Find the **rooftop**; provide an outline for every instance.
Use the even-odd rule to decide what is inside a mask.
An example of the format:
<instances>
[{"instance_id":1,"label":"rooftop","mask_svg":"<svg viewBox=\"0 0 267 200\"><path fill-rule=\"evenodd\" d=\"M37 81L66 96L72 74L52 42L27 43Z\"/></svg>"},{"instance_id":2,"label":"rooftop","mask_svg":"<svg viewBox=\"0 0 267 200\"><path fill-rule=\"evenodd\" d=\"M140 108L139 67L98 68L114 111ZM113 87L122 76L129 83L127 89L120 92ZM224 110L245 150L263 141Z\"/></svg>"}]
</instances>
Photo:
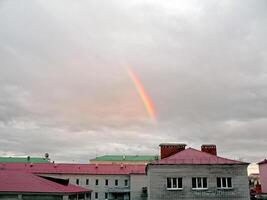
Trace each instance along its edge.
<instances>
[{"instance_id":1,"label":"rooftop","mask_svg":"<svg viewBox=\"0 0 267 200\"><path fill-rule=\"evenodd\" d=\"M151 161L158 160L159 158L159 156L155 155L103 155L105 156L95 157L97 158L90 160L93 161L112 161L116 162L123 161L133 162L140 161Z\"/></svg>"},{"instance_id":2,"label":"rooftop","mask_svg":"<svg viewBox=\"0 0 267 200\"><path fill-rule=\"evenodd\" d=\"M267 164L267 159L265 159L257 164L259 164L259 165L263 164Z\"/></svg>"},{"instance_id":3,"label":"rooftop","mask_svg":"<svg viewBox=\"0 0 267 200\"><path fill-rule=\"evenodd\" d=\"M46 159L41 157L29 157L25 156L27 157L0 157L0 163L49 163L49 160Z\"/></svg>"},{"instance_id":4,"label":"rooftop","mask_svg":"<svg viewBox=\"0 0 267 200\"><path fill-rule=\"evenodd\" d=\"M160 164L158 165L165 164L249 164L244 162L224 158L214 155L204 152L192 148L188 148L169 157L156 161L155 161L151 164Z\"/></svg>"},{"instance_id":5,"label":"rooftop","mask_svg":"<svg viewBox=\"0 0 267 200\"><path fill-rule=\"evenodd\" d=\"M10 192L31 193L57 193L61 194L70 193L81 193L90 192L90 190L77 186L70 184L60 184L35 175L24 171L8 170L2 170L0 168L0 192Z\"/></svg>"},{"instance_id":6,"label":"rooftop","mask_svg":"<svg viewBox=\"0 0 267 200\"><path fill-rule=\"evenodd\" d=\"M106 174L115 175L119 175L140 174L145 174L145 165L141 164L137 165L129 164L65 164L43 163L38 163L34 164L26 163L4 163L0 164L0 169L17 170L33 173L40 174L81 174L108 175Z\"/></svg>"}]
</instances>

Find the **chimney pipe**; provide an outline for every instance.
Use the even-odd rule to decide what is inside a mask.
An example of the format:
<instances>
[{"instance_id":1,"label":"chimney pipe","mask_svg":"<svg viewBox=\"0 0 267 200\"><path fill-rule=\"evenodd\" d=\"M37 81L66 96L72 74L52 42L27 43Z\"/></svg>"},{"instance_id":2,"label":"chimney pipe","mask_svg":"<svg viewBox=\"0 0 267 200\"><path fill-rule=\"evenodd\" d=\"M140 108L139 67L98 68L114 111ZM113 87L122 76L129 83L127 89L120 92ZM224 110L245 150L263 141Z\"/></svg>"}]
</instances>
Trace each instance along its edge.
<instances>
[{"instance_id":1,"label":"chimney pipe","mask_svg":"<svg viewBox=\"0 0 267 200\"><path fill-rule=\"evenodd\" d=\"M201 147L201 151L204 152L217 156L217 150L216 145L212 144L203 144Z\"/></svg>"},{"instance_id":2,"label":"chimney pipe","mask_svg":"<svg viewBox=\"0 0 267 200\"><path fill-rule=\"evenodd\" d=\"M160 147L160 158L163 159L171 156L175 154L184 150L185 150L186 144L176 143L163 143L159 145Z\"/></svg>"}]
</instances>

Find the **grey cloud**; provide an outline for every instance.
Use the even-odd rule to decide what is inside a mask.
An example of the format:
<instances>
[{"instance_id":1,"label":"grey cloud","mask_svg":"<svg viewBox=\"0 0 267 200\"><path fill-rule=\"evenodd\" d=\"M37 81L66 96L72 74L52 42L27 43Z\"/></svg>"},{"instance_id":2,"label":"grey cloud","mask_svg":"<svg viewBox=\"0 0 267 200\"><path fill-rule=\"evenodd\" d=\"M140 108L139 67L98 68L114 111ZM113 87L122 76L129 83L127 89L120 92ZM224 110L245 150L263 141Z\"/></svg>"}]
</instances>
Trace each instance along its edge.
<instances>
[{"instance_id":1,"label":"grey cloud","mask_svg":"<svg viewBox=\"0 0 267 200\"><path fill-rule=\"evenodd\" d=\"M253 1L210 1L140 1L63 1L38 1L0 1L0 132L1 136L0 145L2 154L42 154L48 150L59 161L86 161L97 154L111 153L157 153L157 143L169 141L181 141L197 148L203 143L217 143L221 154L234 158L243 158L253 162L263 159L266 149L262 142L267 139L264 133L266 129L267 65L267 27L266 4L265 0ZM125 66L131 66L140 77L155 103L159 116L156 124L150 122L147 116L143 105L127 75Z\"/></svg>"}]
</instances>

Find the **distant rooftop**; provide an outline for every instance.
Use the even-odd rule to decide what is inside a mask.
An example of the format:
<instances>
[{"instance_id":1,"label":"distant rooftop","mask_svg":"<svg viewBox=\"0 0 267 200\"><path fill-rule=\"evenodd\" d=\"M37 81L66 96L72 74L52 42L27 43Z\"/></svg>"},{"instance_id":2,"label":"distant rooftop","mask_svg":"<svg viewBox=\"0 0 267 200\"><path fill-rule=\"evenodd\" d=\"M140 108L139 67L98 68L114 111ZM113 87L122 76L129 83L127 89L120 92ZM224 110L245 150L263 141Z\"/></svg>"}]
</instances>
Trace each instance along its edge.
<instances>
[{"instance_id":1,"label":"distant rooftop","mask_svg":"<svg viewBox=\"0 0 267 200\"><path fill-rule=\"evenodd\" d=\"M77 186L70 184L64 180L61 180L66 184L61 184L57 181L53 180L52 178L49 180L35 175L24 171L10 170L6 170L0 169L0 193L18 192L21 193L43 193L62 194L71 193L69 194L76 193L86 193L91 191L90 189L86 189L79 186Z\"/></svg>"},{"instance_id":2,"label":"distant rooftop","mask_svg":"<svg viewBox=\"0 0 267 200\"><path fill-rule=\"evenodd\" d=\"M49 163L49 160L41 157L29 157L25 156L27 157L0 157L0 163Z\"/></svg>"},{"instance_id":3,"label":"distant rooftop","mask_svg":"<svg viewBox=\"0 0 267 200\"><path fill-rule=\"evenodd\" d=\"M139 162L148 161L154 161L159 159L159 156L155 155L103 155L105 156L95 157L97 158L90 160L93 161L112 161L116 162L123 161L132 162L136 162L141 161Z\"/></svg>"}]
</instances>

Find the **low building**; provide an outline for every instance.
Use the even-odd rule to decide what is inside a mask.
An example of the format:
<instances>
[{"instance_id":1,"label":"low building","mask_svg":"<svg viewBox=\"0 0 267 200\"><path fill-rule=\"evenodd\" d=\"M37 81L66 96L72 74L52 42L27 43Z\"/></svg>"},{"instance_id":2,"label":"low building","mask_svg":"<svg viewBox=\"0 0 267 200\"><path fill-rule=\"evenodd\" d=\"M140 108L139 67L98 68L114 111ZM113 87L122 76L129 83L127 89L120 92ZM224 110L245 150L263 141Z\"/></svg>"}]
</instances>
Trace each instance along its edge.
<instances>
[{"instance_id":1,"label":"low building","mask_svg":"<svg viewBox=\"0 0 267 200\"><path fill-rule=\"evenodd\" d=\"M5 169L14 170L18 170L39 175L45 177L50 177L54 178L67 179L72 184L86 188L93 190L91 197L92 200L110 200L114 199L121 200L142 200L147 198L147 177L145 171L146 165L110 164L57 164L53 163L45 164L36 164L8 163L0 164L0 168Z\"/></svg>"},{"instance_id":2,"label":"low building","mask_svg":"<svg viewBox=\"0 0 267 200\"><path fill-rule=\"evenodd\" d=\"M99 164L110 164L114 163L133 164L146 164L148 163L159 159L159 156L155 155L103 155L105 156L100 156L90 160L90 163L94 164L98 163Z\"/></svg>"},{"instance_id":3,"label":"low building","mask_svg":"<svg viewBox=\"0 0 267 200\"><path fill-rule=\"evenodd\" d=\"M267 159L265 159L257 164L259 164L259 172L261 187L261 195L259 196L264 197L267 199Z\"/></svg>"},{"instance_id":4,"label":"low building","mask_svg":"<svg viewBox=\"0 0 267 200\"><path fill-rule=\"evenodd\" d=\"M49 158L35 157L25 156L23 157L0 157L0 163L48 163L50 162Z\"/></svg>"},{"instance_id":5,"label":"low building","mask_svg":"<svg viewBox=\"0 0 267 200\"><path fill-rule=\"evenodd\" d=\"M217 156L217 150L215 145L203 145L201 151L191 148L185 148L186 144L161 144L161 159L152 163L147 165L148 185L148 200L171 200L178 199L191 200L195 199L202 200L210 199L215 200L250 200L247 171L248 163L228 159Z\"/></svg>"},{"instance_id":6,"label":"low building","mask_svg":"<svg viewBox=\"0 0 267 200\"><path fill-rule=\"evenodd\" d=\"M91 190L87 189L77 186L70 184L68 180L56 179L48 179L23 171L0 169L0 199L11 200L11 199L28 200L75 200L73 199L89 200L91 195L90 196Z\"/></svg>"}]
</instances>

